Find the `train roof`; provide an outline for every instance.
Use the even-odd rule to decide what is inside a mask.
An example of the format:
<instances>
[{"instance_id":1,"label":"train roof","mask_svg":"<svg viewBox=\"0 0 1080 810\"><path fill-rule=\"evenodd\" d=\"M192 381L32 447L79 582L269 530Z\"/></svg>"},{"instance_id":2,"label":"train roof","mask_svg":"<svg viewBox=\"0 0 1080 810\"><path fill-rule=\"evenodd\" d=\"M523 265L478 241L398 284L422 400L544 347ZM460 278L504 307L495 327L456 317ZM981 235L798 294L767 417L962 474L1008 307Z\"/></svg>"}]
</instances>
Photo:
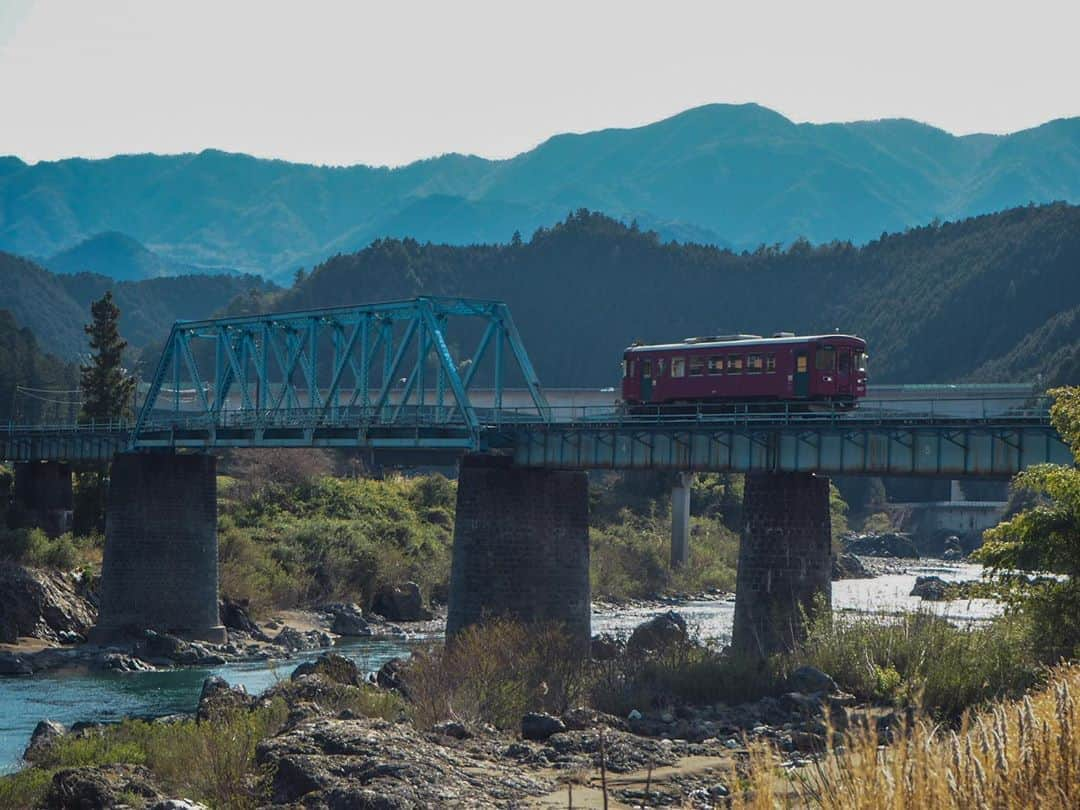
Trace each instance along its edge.
<instances>
[{"instance_id":1,"label":"train roof","mask_svg":"<svg viewBox=\"0 0 1080 810\"><path fill-rule=\"evenodd\" d=\"M625 352L637 352L663 350L712 349L766 345L770 346L807 343L811 341L845 339L865 343L864 339L855 335L836 333L819 335L789 335L767 338L754 335L735 335L728 337L689 338L679 343L630 345Z\"/></svg>"}]
</instances>

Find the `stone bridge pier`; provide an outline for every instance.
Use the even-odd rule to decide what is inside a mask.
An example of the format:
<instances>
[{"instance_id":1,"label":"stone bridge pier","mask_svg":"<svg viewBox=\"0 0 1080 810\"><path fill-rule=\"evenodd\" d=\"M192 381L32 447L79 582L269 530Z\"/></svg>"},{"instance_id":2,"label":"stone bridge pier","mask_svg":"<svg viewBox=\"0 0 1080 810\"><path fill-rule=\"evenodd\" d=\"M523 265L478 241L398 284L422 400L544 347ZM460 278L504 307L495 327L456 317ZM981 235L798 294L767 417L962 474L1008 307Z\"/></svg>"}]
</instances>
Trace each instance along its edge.
<instances>
[{"instance_id":1,"label":"stone bridge pier","mask_svg":"<svg viewBox=\"0 0 1080 810\"><path fill-rule=\"evenodd\" d=\"M447 638L487 618L506 616L526 622L560 622L571 636L586 645L591 634L591 597L589 577L588 484L585 472L512 467L509 458L477 455L463 458L459 473L447 626Z\"/></svg>"},{"instance_id":2,"label":"stone bridge pier","mask_svg":"<svg viewBox=\"0 0 1080 810\"><path fill-rule=\"evenodd\" d=\"M72 470L70 464L54 461L24 462L15 464L15 481L13 495L8 512L8 525L13 528L41 528L52 538L72 530L73 507Z\"/></svg>"},{"instance_id":3,"label":"stone bridge pier","mask_svg":"<svg viewBox=\"0 0 1080 810\"><path fill-rule=\"evenodd\" d=\"M831 527L828 478L808 473L755 473L746 476L743 512L744 525L738 562L733 638L733 647L742 652L764 656L770 653L789 649L805 635L805 620L817 607L831 608Z\"/></svg>"},{"instance_id":4,"label":"stone bridge pier","mask_svg":"<svg viewBox=\"0 0 1080 810\"><path fill-rule=\"evenodd\" d=\"M228 640L218 612L218 561L216 482L216 458L209 454L125 453L116 456L112 466L106 516L106 537L100 593L99 619L92 638L101 642L148 628L221 644Z\"/></svg>"}]
</instances>

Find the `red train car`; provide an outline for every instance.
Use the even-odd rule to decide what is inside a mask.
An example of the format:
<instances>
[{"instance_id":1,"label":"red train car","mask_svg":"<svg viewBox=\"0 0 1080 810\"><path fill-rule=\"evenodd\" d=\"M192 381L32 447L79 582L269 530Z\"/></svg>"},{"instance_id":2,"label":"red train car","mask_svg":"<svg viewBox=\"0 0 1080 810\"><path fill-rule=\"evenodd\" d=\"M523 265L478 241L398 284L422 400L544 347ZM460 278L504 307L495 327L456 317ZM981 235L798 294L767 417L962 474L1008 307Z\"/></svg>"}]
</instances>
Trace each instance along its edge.
<instances>
[{"instance_id":1,"label":"red train car","mask_svg":"<svg viewBox=\"0 0 1080 810\"><path fill-rule=\"evenodd\" d=\"M622 399L629 406L741 402L815 402L836 403L843 407L853 407L866 393L867 343L859 337L840 334L797 336L791 333L778 333L769 339L754 335L737 335L689 338L680 343L653 345L632 345L625 350L623 362Z\"/></svg>"}]
</instances>

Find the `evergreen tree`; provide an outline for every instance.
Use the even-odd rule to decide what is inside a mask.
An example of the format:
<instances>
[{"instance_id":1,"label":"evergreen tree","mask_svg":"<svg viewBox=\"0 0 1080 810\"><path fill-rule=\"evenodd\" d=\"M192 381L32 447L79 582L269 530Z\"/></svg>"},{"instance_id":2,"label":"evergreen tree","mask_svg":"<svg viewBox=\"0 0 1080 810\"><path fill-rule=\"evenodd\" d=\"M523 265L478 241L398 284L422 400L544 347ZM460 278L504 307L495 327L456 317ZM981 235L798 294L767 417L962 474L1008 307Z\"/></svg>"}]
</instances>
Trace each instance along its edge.
<instances>
[{"instance_id":1,"label":"evergreen tree","mask_svg":"<svg viewBox=\"0 0 1080 810\"><path fill-rule=\"evenodd\" d=\"M85 421L115 419L131 414L131 401L136 381L122 366L122 356L127 344L120 336L118 331L119 309L113 301L111 290L107 291L102 298L91 305L92 322L85 326L92 352L90 364L81 366L81 386L83 397L81 419Z\"/></svg>"}]
</instances>

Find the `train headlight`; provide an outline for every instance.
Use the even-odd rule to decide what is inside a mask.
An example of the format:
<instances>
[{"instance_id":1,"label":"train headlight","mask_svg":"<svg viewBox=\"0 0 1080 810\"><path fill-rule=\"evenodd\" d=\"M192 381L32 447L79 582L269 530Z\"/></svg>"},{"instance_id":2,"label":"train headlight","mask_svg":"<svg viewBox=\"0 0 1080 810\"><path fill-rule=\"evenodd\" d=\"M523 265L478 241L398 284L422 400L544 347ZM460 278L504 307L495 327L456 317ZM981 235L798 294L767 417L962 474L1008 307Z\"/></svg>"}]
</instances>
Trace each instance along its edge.
<instances>
[{"instance_id":1,"label":"train headlight","mask_svg":"<svg viewBox=\"0 0 1080 810\"><path fill-rule=\"evenodd\" d=\"M824 382L829 383L833 381L832 377L828 375L823 375L822 380Z\"/></svg>"}]
</instances>

